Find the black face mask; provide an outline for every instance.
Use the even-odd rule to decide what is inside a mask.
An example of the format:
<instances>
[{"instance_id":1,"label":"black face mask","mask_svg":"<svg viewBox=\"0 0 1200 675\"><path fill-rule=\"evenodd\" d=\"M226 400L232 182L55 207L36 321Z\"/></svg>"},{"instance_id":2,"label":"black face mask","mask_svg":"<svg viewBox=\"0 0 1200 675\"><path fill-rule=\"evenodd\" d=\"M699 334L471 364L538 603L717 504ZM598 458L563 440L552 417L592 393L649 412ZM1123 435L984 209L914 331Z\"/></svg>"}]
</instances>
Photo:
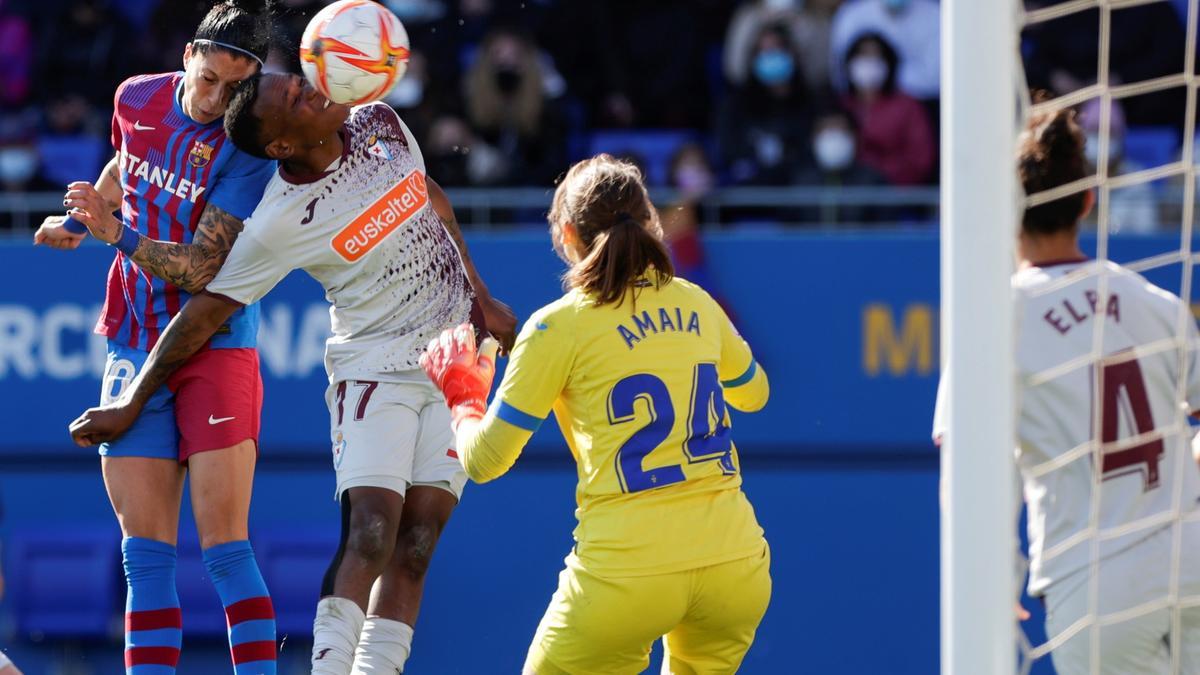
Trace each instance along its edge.
<instances>
[{"instance_id":1,"label":"black face mask","mask_svg":"<svg viewBox=\"0 0 1200 675\"><path fill-rule=\"evenodd\" d=\"M495 82L500 92L506 95L510 95L518 90L522 81L522 73L518 70L507 67L499 68L495 73Z\"/></svg>"}]
</instances>

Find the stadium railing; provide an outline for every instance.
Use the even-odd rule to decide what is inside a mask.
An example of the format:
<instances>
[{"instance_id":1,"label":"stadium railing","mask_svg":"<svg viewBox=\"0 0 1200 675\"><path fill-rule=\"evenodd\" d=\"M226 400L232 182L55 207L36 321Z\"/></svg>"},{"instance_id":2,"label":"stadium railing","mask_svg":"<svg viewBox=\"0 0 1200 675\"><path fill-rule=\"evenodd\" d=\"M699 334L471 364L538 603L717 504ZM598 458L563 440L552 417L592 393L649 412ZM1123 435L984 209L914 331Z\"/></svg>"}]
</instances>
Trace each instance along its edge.
<instances>
[{"instance_id":1,"label":"stadium railing","mask_svg":"<svg viewBox=\"0 0 1200 675\"><path fill-rule=\"evenodd\" d=\"M867 223L872 227L894 225L928 225L931 229L937 220L938 190L935 186L909 187L868 187L787 186L783 187L733 187L714 190L696 202L700 222L706 225L801 225L808 228L839 229ZM486 229L543 224L554 188L454 188L447 191L465 225ZM62 213L61 192L10 193L0 192L0 222L7 224L0 236L24 236L35 228L46 214ZM870 223L841 222L835 225L823 224L810 216L841 208L874 208L878 211ZM653 189L652 197L659 206L677 205L683 201L677 190Z\"/></svg>"}]
</instances>

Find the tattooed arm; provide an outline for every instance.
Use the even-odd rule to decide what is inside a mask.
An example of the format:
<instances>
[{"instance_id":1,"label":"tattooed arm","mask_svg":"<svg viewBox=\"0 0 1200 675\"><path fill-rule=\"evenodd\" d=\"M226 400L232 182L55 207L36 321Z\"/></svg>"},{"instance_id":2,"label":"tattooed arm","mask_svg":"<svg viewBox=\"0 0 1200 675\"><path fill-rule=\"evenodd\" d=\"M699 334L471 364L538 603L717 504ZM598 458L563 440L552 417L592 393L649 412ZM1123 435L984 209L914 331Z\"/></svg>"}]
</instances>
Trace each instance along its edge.
<instances>
[{"instance_id":1,"label":"tattooed arm","mask_svg":"<svg viewBox=\"0 0 1200 675\"><path fill-rule=\"evenodd\" d=\"M517 324L516 317L512 310L504 303L492 297L486 285L476 270L455 215L452 205L442 189L433 179L426 177L428 191L434 209L459 252L463 267L483 314L486 330L498 339L505 354L511 349L515 341Z\"/></svg>"},{"instance_id":2,"label":"tattooed arm","mask_svg":"<svg viewBox=\"0 0 1200 675\"><path fill-rule=\"evenodd\" d=\"M191 243L183 243L155 240L140 236L131 257L133 261L148 272L192 294L200 292L216 274L243 228L243 221L209 202L202 213ZM98 187L84 182L70 183L65 203L70 209L69 214L84 223L92 234L102 241L112 244L121 239L125 232L125 227L121 220L113 215Z\"/></svg>"},{"instance_id":3,"label":"tattooed arm","mask_svg":"<svg viewBox=\"0 0 1200 675\"><path fill-rule=\"evenodd\" d=\"M132 256L133 261L149 272L193 294L203 290L219 271L243 227L243 221L210 203L205 206L191 243L185 244L142 238Z\"/></svg>"},{"instance_id":4,"label":"tattooed arm","mask_svg":"<svg viewBox=\"0 0 1200 675\"><path fill-rule=\"evenodd\" d=\"M119 400L112 404L87 410L70 425L71 435L76 444L84 447L112 440L123 434L133 423L152 394L162 386L170 376L205 344L217 330L241 305L222 296L202 292L190 298L160 336L139 374L129 385Z\"/></svg>"}]
</instances>

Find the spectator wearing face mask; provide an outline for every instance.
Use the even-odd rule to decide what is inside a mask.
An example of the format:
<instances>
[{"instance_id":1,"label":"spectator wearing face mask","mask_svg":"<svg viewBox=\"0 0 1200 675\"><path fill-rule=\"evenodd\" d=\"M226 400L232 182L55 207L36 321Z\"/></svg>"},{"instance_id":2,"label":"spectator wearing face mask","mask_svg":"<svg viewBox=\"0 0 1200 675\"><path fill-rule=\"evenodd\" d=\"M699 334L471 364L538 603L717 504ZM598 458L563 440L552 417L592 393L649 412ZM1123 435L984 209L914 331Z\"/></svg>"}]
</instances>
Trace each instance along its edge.
<instances>
[{"instance_id":1,"label":"spectator wearing face mask","mask_svg":"<svg viewBox=\"0 0 1200 675\"><path fill-rule=\"evenodd\" d=\"M495 185L548 185L565 167L565 122L557 101L547 96L543 70L536 47L528 37L514 30L496 29L481 44L478 58L467 74L465 82L465 100L468 119L477 135L485 142L500 152L505 165L495 175Z\"/></svg>"},{"instance_id":2,"label":"spectator wearing face mask","mask_svg":"<svg viewBox=\"0 0 1200 675\"><path fill-rule=\"evenodd\" d=\"M899 70L896 76L897 87L909 95L923 101L937 99L940 89L940 5L934 0L847 0L834 15L831 27L831 64L843 64L860 35L871 33L883 36L899 55ZM831 74L838 91L844 91L849 84L844 73L835 68Z\"/></svg>"},{"instance_id":3,"label":"spectator wearing face mask","mask_svg":"<svg viewBox=\"0 0 1200 675\"><path fill-rule=\"evenodd\" d=\"M1159 230L1162 226L1158 208L1158 201L1152 183L1142 183L1112 190L1109 194L1108 229L1110 233L1147 233ZM1146 168L1126 157L1124 146L1126 124L1124 112L1119 102L1113 99L1110 110L1107 176L1111 177L1136 172ZM1091 99L1082 105L1078 113L1078 122L1085 135L1085 156L1093 172L1098 163L1102 104L1099 99ZM1093 222L1098 213L1098 209L1094 209L1091 216Z\"/></svg>"},{"instance_id":4,"label":"spectator wearing face mask","mask_svg":"<svg viewBox=\"0 0 1200 675\"><path fill-rule=\"evenodd\" d=\"M751 75L750 44L766 25L779 24L787 26L798 54L809 91L821 91L829 88L830 64L830 36L832 17L842 0L759 0L741 5L731 20L725 38L723 52L723 69L728 82L741 86Z\"/></svg>"},{"instance_id":5,"label":"spectator wearing face mask","mask_svg":"<svg viewBox=\"0 0 1200 675\"><path fill-rule=\"evenodd\" d=\"M847 54L844 66L849 89L840 102L853 118L859 130L857 157L862 164L882 174L889 184L900 186L919 185L930 179L936 158L936 144L926 111L919 102L897 88L898 57L890 43L878 34L866 34L854 41Z\"/></svg>"},{"instance_id":6,"label":"spectator wearing face mask","mask_svg":"<svg viewBox=\"0 0 1200 675\"><path fill-rule=\"evenodd\" d=\"M811 102L788 30L783 26L775 24L765 28L756 39L751 50L752 77L726 99L721 116L719 139L722 157L735 184L784 185L790 183L796 171L808 161L808 141L811 118Z\"/></svg>"},{"instance_id":7,"label":"spectator wearing face mask","mask_svg":"<svg viewBox=\"0 0 1200 675\"><path fill-rule=\"evenodd\" d=\"M424 142L420 144L423 149L429 175L436 177L439 184L458 187L495 184L503 179L508 169L508 161L494 148L477 137L463 119L452 115L446 115L433 120Z\"/></svg>"},{"instance_id":8,"label":"spectator wearing face mask","mask_svg":"<svg viewBox=\"0 0 1200 675\"><path fill-rule=\"evenodd\" d=\"M843 110L832 108L822 112L815 120L812 137L813 164L798 175L798 184L831 188L886 185L886 181L878 172L860 163L856 155L857 145L856 130L853 118ZM830 203L804 208L799 215L800 222L817 224L825 226L866 224L878 222L886 217L884 211L878 207L853 203Z\"/></svg>"}]
</instances>

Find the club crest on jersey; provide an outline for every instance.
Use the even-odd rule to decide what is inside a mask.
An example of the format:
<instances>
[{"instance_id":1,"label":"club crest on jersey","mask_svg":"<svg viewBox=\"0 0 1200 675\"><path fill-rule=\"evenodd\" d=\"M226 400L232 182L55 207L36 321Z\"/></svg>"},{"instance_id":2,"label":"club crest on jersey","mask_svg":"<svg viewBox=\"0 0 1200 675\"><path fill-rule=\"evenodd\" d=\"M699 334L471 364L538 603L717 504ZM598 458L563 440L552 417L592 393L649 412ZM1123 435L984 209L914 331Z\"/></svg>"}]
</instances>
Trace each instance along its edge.
<instances>
[{"instance_id":1,"label":"club crest on jersey","mask_svg":"<svg viewBox=\"0 0 1200 675\"><path fill-rule=\"evenodd\" d=\"M214 147L197 139L194 143L189 154L189 162L193 167L200 168L207 166L211 159Z\"/></svg>"},{"instance_id":2,"label":"club crest on jersey","mask_svg":"<svg viewBox=\"0 0 1200 675\"><path fill-rule=\"evenodd\" d=\"M368 144L367 153L378 158L391 161L392 155L384 143L377 136L373 135L368 140Z\"/></svg>"}]
</instances>

